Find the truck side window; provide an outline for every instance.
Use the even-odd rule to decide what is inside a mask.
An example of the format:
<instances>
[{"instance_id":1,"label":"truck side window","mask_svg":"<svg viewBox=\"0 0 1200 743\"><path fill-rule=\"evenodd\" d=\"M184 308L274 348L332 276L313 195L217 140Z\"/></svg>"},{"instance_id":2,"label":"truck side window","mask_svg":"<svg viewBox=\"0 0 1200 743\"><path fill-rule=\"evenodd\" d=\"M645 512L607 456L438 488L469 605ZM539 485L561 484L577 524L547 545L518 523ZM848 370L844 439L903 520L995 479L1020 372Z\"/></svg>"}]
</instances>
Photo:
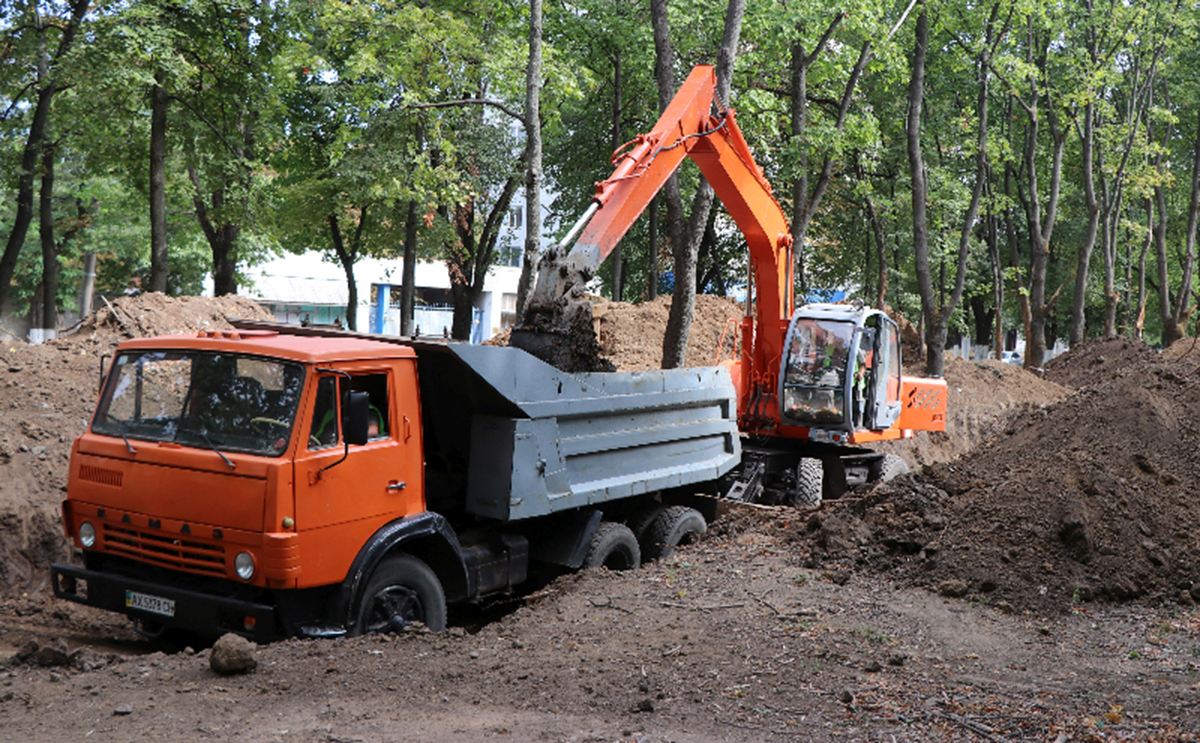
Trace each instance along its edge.
<instances>
[{"instance_id":1,"label":"truck side window","mask_svg":"<svg viewBox=\"0 0 1200 743\"><path fill-rule=\"evenodd\" d=\"M335 378L327 376L319 379L309 440L309 449L319 449L335 445L338 441L337 404Z\"/></svg>"},{"instance_id":2,"label":"truck side window","mask_svg":"<svg viewBox=\"0 0 1200 743\"><path fill-rule=\"evenodd\" d=\"M372 440L389 437L388 420L389 400L387 378L387 374L367 374L352 376L352 388L357 391L365 391L370 395L369 419L369 436Z\"/></svg>"},{"instance_id":3,"label":"truck side window","mask_svg":"<svg viewBox=\"0 0 1200 743\"><path fill-rule=\"evenodd\" d=\"M338 425L338 395L346 390L346 379L339 377L335 386L335 377L325 377L319 380L312 424L309 440L309 449L318 449L333 446L339 442ZM386 374L352 375L351 390L368 392L370 398L369 413L369 436L371 440L388 438L388 387Z\"/></svg>"}]
</instances>

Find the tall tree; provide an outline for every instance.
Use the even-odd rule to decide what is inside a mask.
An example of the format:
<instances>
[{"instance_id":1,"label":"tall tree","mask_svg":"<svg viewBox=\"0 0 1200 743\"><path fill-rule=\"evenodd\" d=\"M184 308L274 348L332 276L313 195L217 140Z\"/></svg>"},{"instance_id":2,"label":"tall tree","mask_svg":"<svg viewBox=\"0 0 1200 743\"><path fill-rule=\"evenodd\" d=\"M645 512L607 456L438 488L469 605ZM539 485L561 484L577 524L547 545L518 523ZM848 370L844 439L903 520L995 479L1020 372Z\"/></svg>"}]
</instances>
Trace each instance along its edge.
<instances>
[{"instance_id":1,"label":"tall tree","mask_svg":"<svg viewBox=\"0 0 1200 743\"><path fill-rule=\"evenodd\" d=\"M521 317L533 283L534 273L540 251L542 225L541 202L543 170L542 164L543 154L540 96L542 79L543 5L542 0L529 0L529 48L526 72L526 85L524 125L527 148L525 182L525 238L523 248L522 272L519 280L517 302L517 316Z\"/></svg>"},{"instance_id":2,"label":"tall tree","mask_svg":"<svg viewBox=\"0 0 1200 743\"><path fill-rule=\"evenodd\" d=\"M668 322L663 341L663 368L678 368L684 364L687 342L694 313L698 248L707 225L713 197L712 188L702 179L693 201L690 219L685 226L681 194L677 175L673 175L664 188L673 249L675 285ZM669 20L665 0L652 0L651 7L655 34L656 76L659 86L660 109L664 109L674 95L673 50L670 39ZM741 26L745 11L745 0L729 0L717 63L717 99L723 103L728 101Z\"/></svg>"},{"instance_id":3,"label":"tall tree","mask_svg":"<svg viewBox=\"0 0 1200 743\"><path fill-rule=\"evenodd\" d=\"M16 214L0 262L0 312L6 307L13 274L33 216L35 198L33 185L42 157L53 98L71 84L62 77L62 65L72 49L89 7L89 0L72 0L49 6L53 12L45 12L41 3L27 3L18 11L14 11L8 37L3 43L7 46L21 49L26 58L33 60L19 95L12 102L5 116L21 108L22 103L32 108L17 178Z\"/></svg>"},{"instance_id":4,"label":"tall tree","mask_svg":"<svg viewBox=\"0 0 1200 743\"><path fill-rule=\"evenodd\" d=\"M927 9L923 1L916 22L906 130L912 191L914 260L925 330L925 373L941 377L950 318L962 300L972 239L976 226L976 219L989 172L988 142L989 71L993 40L1005 30L995 28L1001 5L993 2L975 57L974 67L977 79L975 120L977 130L973 148L975 156L972 192L961 219L953 285L943 303L935 294L929 256L929 233L926 213L929 185L921 147L922 113L929 34ZM947 213L941 221L950 222L952 217Z\"/></svg>"}]
</instances>

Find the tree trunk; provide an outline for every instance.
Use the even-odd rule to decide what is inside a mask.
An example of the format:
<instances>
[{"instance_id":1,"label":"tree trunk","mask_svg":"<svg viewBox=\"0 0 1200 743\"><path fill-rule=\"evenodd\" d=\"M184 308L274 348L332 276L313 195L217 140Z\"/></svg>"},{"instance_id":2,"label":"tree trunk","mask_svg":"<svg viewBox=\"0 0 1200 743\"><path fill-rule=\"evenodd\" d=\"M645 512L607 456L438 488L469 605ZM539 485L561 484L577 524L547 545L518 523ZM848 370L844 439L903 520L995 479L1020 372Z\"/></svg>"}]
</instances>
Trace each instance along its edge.
<instances>
[{"instance_id":1,"label":"tree trunk","mask_svg":"<svg viewBox=\"0 0 1200 743\"><path fill-rule=\"evenodd\" d=\"M330 227L331 241L336 255L345 275L347 284L347 298L345 327L352 331L357 331L357 319L358 297L354 267L362 251L368 212L368 207L364 206L361 210L354 234L349 245L345 242L336 213L332 213L326 218Z\"/></svg>"},{"instance_id":2,"label":"tree trunk","mask_svg":"<svg viewBox=\"0 0 1200 743\"><path fill-rule=\"evenodd\" d=\"M415 274L418 208L417 200L412 200L408 202L405 226L404 257L402 276L400 307L401 320L400 325L400 335L406 337L413 337L413 328L415 297Z\"/></svg>"},{"instance_id":3,"label":"tree trunk","mask_svg":"<svg viewBox=\"0 0 1200 743\"><path fill-rule=\"evenodd\" d=\"M84 259L83 274L79 300L79 309L81 317L87 317L93 312L93 307L96 271L96 254L92 252L87 252Z\"/></svg>"},{"instance_id":4,"label":"tree trunk","mask_svg":"<svg viewBox=\"0 0 1200 743\"><path fill-rule=\"evenodd\" d=\"M166 292L168 284L168 267L165 182L165 164L168 97L163 84L166 75L160 70L155 72L155 82L151 90L151 126L149 156L149 180L151 265L148 291Z\"/></svg>"},{"instance_id":5,"label":"tree trunk","mask_svg":"<svg viewBox=\"0 0 1200 743\"><path fill-rule=\"evenodd\" d=\"M1197 131L1193 143L1193 165L1190 189L1190 198L1185 236L1185 253L1180 286L1173 309L1181 337L1186 335L1186 325L1196 306L1191 303L1192 295L1192 279L1195 268L1197 250L1196 245L1198 225L1200 221L1200 117L1198 117Z\"/></svg>"},{"instance_id":6,"label":"tree trunk","mask_svg":"<svg viewBox=\"0 0 1200 743\"><path fill-rule=\"evenodd\" d=\"M706 228L714 194L710 185L701 176L699 189L694 199L687 231L674 246L674 290L671 309L663 343L663 368L678 368L684 366L687 343L694 314L698 248ZM721 45L718 55L716 98L723 104L728 100L741 26L745 11L745 0L729 0ZM670 48L665 0L652 0L652 17L655 22L656 49L658 48L659 25L666 40L666 50ZM659 80L660 104L663 99L663 80ZM673 85L667 95L674 95ZM681 228L683 216L679 215ZM654 11L659 5L662 10Z\"/></svg>"},{"instance_id":7,"label":"tree trunk","mask_svg":"<svg viewBox=\"0 0 1200 743\"><path fill-rule=\"evenodd\" d=\"M1026 133L1024 156L1026 178L1024 199L1030 242L1031 264L1029 286L1029 325L1025 361L1026 368L1042 368L1047 348L1046 327L1048 317L1058 296L1057 289L1050 298L1046 298L1046 285L1052 233L1056 222L1058 200L1061 190L1062 166L1066 135L1059 126L1054 102L1047 97L1047 120L1050 130L1052 146L1049 192L1043 218L1037 171L1038 164L1037 149L1039 126L1039 102L1044 94L1038 87L1038 79L1046 79L1048 39L1041 39L1036 66L1041 76L1029 79L1031 90L1030 102L1024 105L1029 123ZM1034 41L1034 34L1030 33L1030 41Z\"/></svg>"},{"instance_id":8,"label":"tree trunk","mask_svg":"<svg viewBox=\"0 0 1200 743\"><path fill-rule=\"evenodd\" d=\"M674 94L676 86L673 69L674 63L674 53L670 38L667 0L651 0L651 17L656 55L655 70L660 112L666 109ZM665 183L661 193L666 205L669 237L673 255L680 264L679 256L686 256L687 233L678 176L675 172ZM678 366L675 360L683 355L679 351L681 317L676 320L675 297L680 291L680 285L688 286L691 282L682 282L678 272L680 265L674 267L674 286L671 310L664 336L663 356L662 365L664 369Z\"/></svg>"},{"instance_id":9,"label":"tree trunk","mask_svg":"<svg viewBox=\"0 0 1200 743\"><path fill-rule=\"evenodd\" d=\"M1184 336L1178 319L1173 312L1174 301L1171 294L1169 268L1166 242L1167 214L1166 194L1160 180L1154 187L1153 191L1157 209L1157 217L1152 232L1158 269L1157 273L1160 313L1160 318L1163 328L1163 344L1167 347ZM1155 156L1155 169L1162 173L1162 156L1161 152Z\"/></svg>"},{"instance_id":10,"label":"tree trunk","mask_svg":"<svg viewBox=\"0 0 1200 743\"><path fill-rule=\"evenodd\" d=\"M42 251L42 283L44 289L40 341L53 339L56 335L58 313L57 302L58 278L59 274L58 253L54 235L53 201L54 183L54 147L50 146L43 149L41 182L39 200L39 234Z\"/></svg>"},{"instance_id":11,"label":"tree trunk","mask_svg":"<svg viewBox=\"0 0 1200 743\"><path fill-rule=\"evenodd\" d=\"M986 237L992 273L992 302L994 310L993 335L992 342L994 356L997 360L1001 359L1004 349L1004 325L1003 321L1004 287L1003 270L1000 253L997 219L995 214L989 212L987 216L986 231Z\"/></svg>"},{"instance_id":12,"label":"tree trunk","mask_svg":"<svg viewBox=\"0 0 1200 743\"><path fill-rule=\"evenodd\" d=\"M614 153L621 145L622 73L620 48L615 51L613 62L613 93L610 126L610 148ZM612 272L612 284L611 297L613 301L622 301L624 280L622 240L618 242L611 252L609 260Z\"/></svg>"},{"instance_id":13,"label":"tree trunk","mask_svg":"<svg viewBox=\"0 0 1200 743\"><path fill-rule=\"evenodd\" d=\"M659 200L657 196L652 198L649 207L649 229L648 262L649 266L646 297L648 301L656 300L658 293L658 262Z\"/></svg>"},{"instance_id":14,"label":"tree trunk","mask_svg":"<svg viewBox=\"0 0 1200 743\"><path fill-rule=\"evenodd\" d=\"M525 128L527 143L527 158L525 180L526 221L522 268L518 286L517 317L522 317L525 303L532 290L536 266L539 258L542 225L541 204L541 191L543 150L540 123L540 94L542 59L542 0L530 0L529 57L527 66Z\"/></svg>"},{"instance_id":15,"label":"tree trunk","mask_svg":"<svg viewBox=\"0 0 1200 743\"><path fill-rule=\"evenodd\" d=\"M1138 287L1136 309L1134 324L1134 336L1139 339L1143 338L1145 316L1147 299L1146 280L1147 271L1146 266L1146 259L1153 241L1154 208L1152 197L1146 197L1146 214L1147 220L1145 237L1140 254L1138 264Z\"/></svg>"},{"instance_id":16,"label":"tree trunk","mask_svg":"<svg viewBox=\"0 0 1200 743\"><path fill-rule=\"evenodd\" d=\"M928 186L920 138L920 127L928 36L926 11L922 2L921 11L917 17L914 50L907 103L906 138L911 186L912 236L916 273L924 320L925 372L936 376L941 374L945 341L945 324L939 320L929 260L927 208Z\"/></svg>"}]
</instances>

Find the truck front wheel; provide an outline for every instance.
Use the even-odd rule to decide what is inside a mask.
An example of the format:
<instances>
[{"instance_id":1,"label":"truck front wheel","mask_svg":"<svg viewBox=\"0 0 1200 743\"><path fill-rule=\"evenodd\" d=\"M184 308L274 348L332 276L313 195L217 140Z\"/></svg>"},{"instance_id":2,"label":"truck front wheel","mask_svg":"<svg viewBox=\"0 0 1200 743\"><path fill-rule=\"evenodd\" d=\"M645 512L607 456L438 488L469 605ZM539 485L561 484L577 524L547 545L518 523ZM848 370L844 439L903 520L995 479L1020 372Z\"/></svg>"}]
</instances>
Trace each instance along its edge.
<instances>
[{"instance_id":1,"label":"truck front wheel","mask_svg":"<svg viewBox=\"0 0 1200 743\"><path fill-rule=\"evenodd\" d=\"M410 555L398 554L383 560L375 569L363 592L355 634L374 634L400 631L409 624L420 622L433 631L443 631L446 626L446 603L444 591L435 573L422 561Z\"/></svg>"}]
</instances>

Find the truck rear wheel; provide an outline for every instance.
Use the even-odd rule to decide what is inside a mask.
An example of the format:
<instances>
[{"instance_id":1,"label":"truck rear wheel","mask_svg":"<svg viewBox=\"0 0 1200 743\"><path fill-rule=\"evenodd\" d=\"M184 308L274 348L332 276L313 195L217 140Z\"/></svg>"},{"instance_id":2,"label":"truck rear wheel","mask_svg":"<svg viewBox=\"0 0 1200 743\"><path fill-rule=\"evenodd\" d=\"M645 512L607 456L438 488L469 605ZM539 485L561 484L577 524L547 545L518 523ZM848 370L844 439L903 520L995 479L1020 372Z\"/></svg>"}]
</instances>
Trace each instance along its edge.
<instances>
[{"instance_id":1,"label":"truck rear wheel","mask_svg":"<svg viewBox=\"0 0 1200 743\"><path fill-rule=\"evenodd\" d=\"M820 505L822 501L824 470L822 460L813 458L802 458L796 468L796 484L790 495L790 505L811 507Z\"/></svg>"},{"instance_id":2,"label":"truck rear wheel","mask_svg":"<svg viewBox=\"0 0 1200 743\"><path fill-rule=\"evenodd\" d=\"M707 531L706 519L696 510L685 506L672 506L658 513L647 529L641 544L643 560L648 561L669 558L677 545L692 543Z\"/></svg>"},{"instance_id":3,"label":"truck rear wheel","mask_svg":"<svg viewBox=\"0 0 1200 743\"><path fill-rule=\"evenodd\" d=\"M398 554L383 560L375 569L363 592L355 634L374 634L400 631L409 624L420 622L433 631L443 631L446 625L446 603L444 591L435 573L422 561L410 555Z\"/></svg>"},{"instance_id":4,"label":"truck rear wheel","mask_svg":"<svg viewBox=\"0 0 1200 743\"><path fill-rule=\"evenodd\" d=\"M581 568L606 567L611 570L630 570L638 568L641 563L641 554L637 539L629 528L622 524L611 522L602 522L594 534Z\"/></svg>"}]
</instances>

